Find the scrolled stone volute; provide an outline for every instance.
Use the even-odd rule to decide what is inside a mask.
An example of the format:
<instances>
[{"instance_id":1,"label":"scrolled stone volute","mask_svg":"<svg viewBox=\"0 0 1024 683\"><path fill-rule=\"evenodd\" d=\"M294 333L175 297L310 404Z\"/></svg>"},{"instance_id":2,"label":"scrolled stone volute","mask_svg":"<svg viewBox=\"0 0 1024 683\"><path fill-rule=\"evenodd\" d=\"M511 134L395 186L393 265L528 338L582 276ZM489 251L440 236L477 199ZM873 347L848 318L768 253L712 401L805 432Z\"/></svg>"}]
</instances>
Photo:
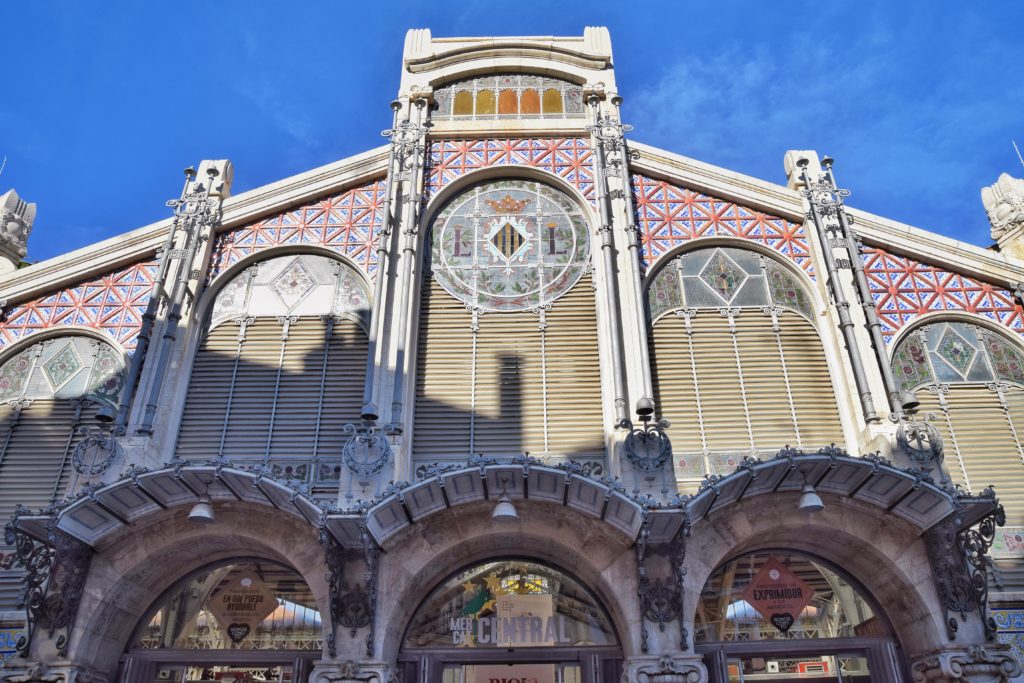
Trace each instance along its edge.
<instances>
[{"instance_id":1,"label":"scrolled stone volute","mask_svg":"<svg viewBox=\"0 0 1024 683\"><path fill-rule=\"evenodd\" d=\"M654 661L638 663L628 668L623 677L623 683L687 683L705 683L708 679L707 671L700 658L682 658L665 655ZM629 668L634 670L633 676L630 675Z\"/></svg>"},{"instance_id":2,"label":"scrolled stone volute","mask_svg":"<svg viewBox=\"0 0 1024 683\"><path fill-rule=\"evenodd\" d=\"M981 198L991 224L991 237L998 243L1000 251L1018 258L1024 258L1024 179L1014 178L1003 172L995 184L981 189Z\"/></svg>"},{"instance_id":3,"label":"scrolled stone volute","mask_svg":"<svg viewBox=\"0 0 1024 683\"><path fill-rule=\"evenodd\" d=\"M918 659L912 666L912 675L916 683L947 682L968 681L972 683L1004 683L1022 674L1021 666L1007 646L986 647L981 645L972 645L965 648L952 649L935 652Z\"/></svg>"},{"instance_id":4,"label":"scrolled stone volute","mask_svg":"<svg viewBox=\"0 0 1024 683\"><path fill-rule=\"evenodd\" d=\"M36 212L36 204L24 202L13 188L0 197L0 275L15 270L27 253L27 240L32 228Z\"/></svg>"}]
</instances>

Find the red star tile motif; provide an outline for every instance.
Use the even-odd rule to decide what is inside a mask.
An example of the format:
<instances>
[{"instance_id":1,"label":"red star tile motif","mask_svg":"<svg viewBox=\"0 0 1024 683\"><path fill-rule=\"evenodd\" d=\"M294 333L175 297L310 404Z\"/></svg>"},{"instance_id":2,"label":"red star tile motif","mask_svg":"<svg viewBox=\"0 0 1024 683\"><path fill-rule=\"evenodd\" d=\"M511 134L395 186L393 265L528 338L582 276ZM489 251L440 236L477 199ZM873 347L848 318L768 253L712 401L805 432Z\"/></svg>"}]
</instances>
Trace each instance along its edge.
<instances>
[{"instance_id":1,"label":"red star tile motif","mask_svg":"<svg viewBox=\"0 0 1024 683\"><path fill-rule=\"evenodd\" d=\"M383 177L371 182L267 217L255 223L223 231L216 236L208 277L208 283L226 269L245 257L265 249L285 245L313 245L325 247L345 256L370 275L375 272L377 239L383 223L383 207L386 185Z\"/></svg>"},{"instance_id":2,"label":"red star tile motif","mask_svg":"<svg viewBox=\"0 0 1024 683\"><path fill-rule=\"evenodd\" d=\"M150 297L157 268L156 261L146 261L115 270L82 283L55 291L38 298L15 305L0 322L0 348L20 339L40 331L63 326L79 326L101 330L127 350L134 349L142 317Z\"/></svg>"},{"instance_id":3,"label":"red star tile motif","mask_svg":"<svg viewBox=\"0 0 1024 683\"><path fill-rule=\"evenodd\" d=\"M910 258L889 253L878 247L866 247L862 254L865 271L882 325L883 335L890 341L902 328L924 314L936 311L955 311L979 314L1020 334L1024 334L1024 312L1010 290Z\"/></svg>"},{"instance_id":4,"label":"red star tile motif","mask_svg":"<svg viewBox=\"0 0 1024 683\"><path fill-rule=\"evenodd\" d=\"M638 228L641 235L643 260L648 267L669 250L688 241L707 237L724 236L740 237L766 246L792 261L813 278L813 266L804 225L685 188L669 182L634 173L632 177L633 194Z\"/></svg>"}]
</instances>

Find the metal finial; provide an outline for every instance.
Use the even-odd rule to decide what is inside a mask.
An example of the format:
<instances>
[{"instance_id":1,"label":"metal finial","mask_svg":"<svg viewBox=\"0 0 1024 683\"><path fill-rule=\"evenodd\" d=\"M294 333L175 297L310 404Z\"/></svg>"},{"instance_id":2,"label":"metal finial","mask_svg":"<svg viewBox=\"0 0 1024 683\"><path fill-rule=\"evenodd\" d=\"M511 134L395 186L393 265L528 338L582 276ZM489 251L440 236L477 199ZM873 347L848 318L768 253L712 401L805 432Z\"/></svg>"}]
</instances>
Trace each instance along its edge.
<instances>
[{"instance_id":1,"label":"metal finial","mask_svg":"<svg viewBox=\"0 0 1024 683\"><path fill-rule=\"evenodd\" d=\"M394 99L390 104L392 110L396 112L400 110L402 106L402 102L398 99Z\"/></svg>"},{"instance_id":2,"label":"metal finial","mask_svg":"<svg viewBox=\"0 0 1024 683\"><path fill-rule=\"evenodd\" d=\"M192 165L183 170L187 180L191 180L195 178L196 174L196 170Z\"/></svg>"},{"instance_id":3,"label":"metal finial","mask_svg":"<svg viewBox=\"0 0 1024 683\"><path fill-rule=\"evenodd\" d=\"M809 165L809 159L804 157L800 157L796 162L797 167L804 169Z\"/></svg>"},{"instance_id":4,"label":"metal finial","mask_svg":"<svg viewBox=\"0 0 1024 683\"><path fill-rule=\"evenodd\" d=\"M821 158L822 163L825 167L829 168L834 164L834 160L831 156L826 155Z\"/></svg>"}]
</instances>

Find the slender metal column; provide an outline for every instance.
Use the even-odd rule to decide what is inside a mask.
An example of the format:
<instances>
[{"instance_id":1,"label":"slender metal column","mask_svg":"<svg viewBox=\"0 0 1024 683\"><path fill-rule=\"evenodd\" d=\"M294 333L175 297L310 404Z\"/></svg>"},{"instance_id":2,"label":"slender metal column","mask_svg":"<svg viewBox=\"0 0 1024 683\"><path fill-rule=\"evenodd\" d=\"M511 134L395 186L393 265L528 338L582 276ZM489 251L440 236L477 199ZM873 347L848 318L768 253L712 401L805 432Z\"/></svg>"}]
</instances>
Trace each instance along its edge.
<instances>
[{"instance_id":1,"label":"slender metal column","mask_svg":"<svg viewBox=\"0 0 1024 683\"><path fill-rule=\"evenodd\" d=\"M892 369L876 308L864 270L860 252L859 238L851 228L852 218L848 217L843 206L842 198L849 195L849 190L839 190L836 185L832 168L833 160L826 156L822 160L826 170L819 182L824 183L838 200L836 210L842 237L854 276L855 287L865 318L874 354L880 370L893 418L897 420L903 415L904 410L916 408L918 404L916 397L909 393L903 395L896 381Z\"/></svg>"},{"instance_id":2,"label":"slender metal column","mask_svg":"<svg viewBox=\"0 0 1024 683\"><path fill-rule=\"evenodd\" d=\"M173 347L176 341L184 301L191 278L191 268L200 244L209 234L219 217L220 198L211 198L212 185L219 172L215 167L209 165L207 183L187 183L180 199L168 203L175 208L176 219L184 223L186 246L184 258L175 274L175 284L159 353L158 362L142 422L136 431L140 434L149 435L153 433L153 427L163 383Z\"/></svg>"},{"instance_id":3,"label":"slender metal column","mask_svg":"<svg viewBox=\"0 0 1024 683\"><path fill-rule=\"evenodd\" d=\"M827 284L838 313L840 327L851 364L856 389L858 393L865 421L871 422L878 421L879 417L875 411L862 359L856 339L854 326L849 309L850 305L842 289L838 274L838 267L825 224L823 215L829 215L831 198L825 198L820 190L816 189L808 176L807 167L810 162L806 159L800 159L797 163L803 181L807 189L801 191L802 195L808 199L811 209L810 216L814 224L824 256L828 273Z\"/></svg>"},{"instance_id":4,"label":"slender metal column","mask_svg":"<svg viewBox=\"0 0 1024 683\"><path fill-rule=\"evenodd\" d=\"M406 362L410 294L418 233L418 224L422 198L421 191L423 175L424 156L426 100L420 99L415 102L416 109L415 123L409 118L408 139L404 141L400 153L400 162L403 173L407 173L409 178L406 188L406 195L402 248L403 269L400 284L401 289L396 347L395 376L393 391L391 419L386 429L390 433L399 433L402 429L404 389L407 371Z\"/></svg>"},{"instance_id":5,"label":"slender metal column","mask_svg":"<svg viewBox=\"0 0 1024 683\"><path fill-rule=\"evenodd\" d=\"M377 237L377 271L374 287L374 293L371 305L371 317L368 333L368 350L362 413L365 418L375 420L379 415L377 407L374 403L374 386L377 361L377 342L384 303L382 299L384 282L388 271L388 244L393 224L391 213L394 179L396 147L395 140L399 111L402 105L398 99L391 103L393 114L392 128L382 132L383 136L388 137L391 142L389 150L385 197L382 209L383 221L381 232Z\"/></svg>"},{"instance_id":6,"label":"slender metal column","mask_svg":"<svg viewBox=\"0 0 1024 683\"><path fill-rule=\"evenodd\" d=\"M130 409L138 387L142 367L149 350L151 337L157 314L166 297L166 282L170 264L174 258L172 250L179 227L179 216L175 215L165 241L158 253L159 264L157 273L146 309L142 317L135 350L127 373L117 409L113 431L117 435L125 434ZM185 183L180 196L184 197L194 176L194 170L190 168L185 170Z\"/></svg>"},{"instance_id":7,"label":"slender metal column","mask_svg":"<svg viewBox=\"0 0 1024 683\"><path fill-rule=\"evenodd\" d=\"M629 164L630 154L625 136L623 136L621 142L622 197L625 203L626 219L627 250L629 250L628 267L634 283L634 292L639 321L638 332L638 352L642 358L643 396L654 402L654 397L649 348L645 301L641 270L642 256L640 251L641 245L641 236L636 223ZM616 96L611 101L616 111L616 118L621 122L620 104L623 98ZM622 131L627 132L632 128L624 125Z\"/></svg>"},{"instance_id":8,"label":"slender metal column","mask_svg":"<svg viewBox=\"0 0 1024 683\"><path fill-rule=\"evenodd\" d=\"M592 114L591 141L596 157L595 176L601 224L599 228L604 275L606 280L609 320L612 330L612 338L613 388L617 428L630 428L632 424L629 415L625 393L627 381L623 351L624 345L616 270L614 241L605 168L605 157L604 146L609 137L622 138L613 131L605 131L606 127L620 130L617 123L600 115L598 97L592 96L589 100Z\"/></svg>"}]
</instances>

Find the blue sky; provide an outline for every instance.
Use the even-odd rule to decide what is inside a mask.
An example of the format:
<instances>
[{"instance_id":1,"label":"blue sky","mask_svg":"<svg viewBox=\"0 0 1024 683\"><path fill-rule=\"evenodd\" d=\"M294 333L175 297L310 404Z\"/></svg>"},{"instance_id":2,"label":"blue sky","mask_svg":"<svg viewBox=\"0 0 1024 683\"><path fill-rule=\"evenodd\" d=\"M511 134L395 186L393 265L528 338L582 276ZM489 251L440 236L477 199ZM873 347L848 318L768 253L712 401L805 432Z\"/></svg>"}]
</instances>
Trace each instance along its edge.
<instances>
[{"instance_id":1,"label":"blue sky","mask_svg":"<svg viewBox=\"0 0 1024 683\"><path fill-rule=\"evenodd\" d=\"M625 121L634 125L633 139L771 181L784 182L782 159L786 148L810 148L836 157L839 182L853 191L850 205L987 247L991 239L978 191L1005 171L1024 177L1010 140L1024 146L1023 3L861 2L559 2L555 1L367 2L70 2L9 3L0 50L7 83L0 101L0 157L7 156L0 192L12 186L40 208L28 250L30 260L46 259L168 216L165 200L178 195L181 169L204 158L230 158L234 163L236 193L381 145L380 131L390 123L389 102L397 92L404 33L410 27L430 27L435 35L580 35L585 24L610 27Z\"/></svg>"}]
</instances>

